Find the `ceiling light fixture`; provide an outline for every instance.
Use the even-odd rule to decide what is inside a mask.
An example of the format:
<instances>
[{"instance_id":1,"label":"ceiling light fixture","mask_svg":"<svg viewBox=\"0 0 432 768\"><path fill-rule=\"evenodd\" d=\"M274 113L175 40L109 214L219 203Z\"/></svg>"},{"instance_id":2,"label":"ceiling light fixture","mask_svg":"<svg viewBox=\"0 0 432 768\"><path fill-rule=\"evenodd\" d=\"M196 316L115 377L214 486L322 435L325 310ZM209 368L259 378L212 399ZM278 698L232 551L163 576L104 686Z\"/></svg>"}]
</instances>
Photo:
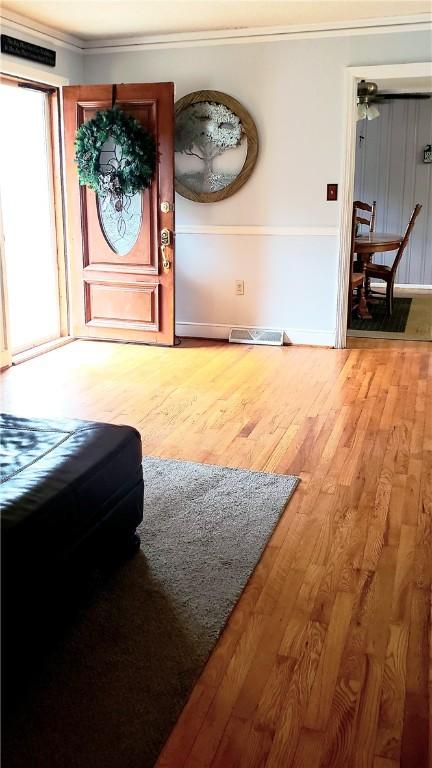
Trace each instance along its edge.
<instances>
[{"instance_id":1,"label":"ceiling light fixture","mask_svg":"<svg viewBox=\"0 0 432 768\"><path fill-rule=\"evenodd\" d=\"M357 119L358 121L366 118L367 113L367 109L366 105L362 103L358 103L357 106Z\"/></svg>"},{"instance_id":2,"label":"ceiling light fixture","mask_svg":"<svg viewBox=\"0 0 432 768\"><path fill-rule=\"evenodd\" d=\"M361 79L357 85L357 120L367 119L372 120L379 117L380 113L376 105L382 103L387 103L399 100L420 100L432 98L432 93L428 92L382 91L378 89L377 83Z\"/></svg>"},{"instance_id":3,"label":"ceiling light fixture","mask_svg":"<svg viewBox=\"0 0 432 768\"><path fill-rule=\"evenodd\" d=\"M375 105L366 103L361 101L359 101L357 105L357 121L365 119L372 120L379 117L380 113L378 109Z\"/></svg>"},{"instance_id":4,"label":"ceiling light fixture","mask_svg":"<svg viewBox=\"0 0 432 768\"><path fill-rule=\"evenodd\" d=\"M380 113L378 109L375 105L371 104L370 105L366 105L366 112L367 112L366 116L368 120L372 120L378 117L379 117Z\"/></svg>"},{"instance_id":5,"label":"ceiling light fixture","mask_svg":"<svg viewBox=\"0 0 432 768\"><path fill-rule=\"evenodd\" d=\"M368 82L361 80L358 85L357 94L357 120L361 120L367 118L368 120L372 120L378 117L380 113L376 106L375 106L370 102L376 97L377 87L376 83Z\"/></svg>"}]
</instances>

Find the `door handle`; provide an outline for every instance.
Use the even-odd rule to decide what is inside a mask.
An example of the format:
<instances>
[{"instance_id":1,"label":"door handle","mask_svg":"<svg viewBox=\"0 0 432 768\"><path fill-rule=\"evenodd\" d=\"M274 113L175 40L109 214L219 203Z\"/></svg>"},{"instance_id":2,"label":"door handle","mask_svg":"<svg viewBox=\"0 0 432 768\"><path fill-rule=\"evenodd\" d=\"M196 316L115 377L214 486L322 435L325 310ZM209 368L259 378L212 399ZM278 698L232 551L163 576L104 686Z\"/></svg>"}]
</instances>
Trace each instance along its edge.
<instances>
[{"instance_id":1,"label":"door handle","mask_svg":"<svg viewBox=\"0 0 432 768\"><path fill-rule=\"evenodd\" d=\"M166 254L167 246L171 245L171 233L169 229L163 228L160 233L161 246L162 264L164 271L168 271L171 267L171 263Z\"/></svg>"}]
</instances>

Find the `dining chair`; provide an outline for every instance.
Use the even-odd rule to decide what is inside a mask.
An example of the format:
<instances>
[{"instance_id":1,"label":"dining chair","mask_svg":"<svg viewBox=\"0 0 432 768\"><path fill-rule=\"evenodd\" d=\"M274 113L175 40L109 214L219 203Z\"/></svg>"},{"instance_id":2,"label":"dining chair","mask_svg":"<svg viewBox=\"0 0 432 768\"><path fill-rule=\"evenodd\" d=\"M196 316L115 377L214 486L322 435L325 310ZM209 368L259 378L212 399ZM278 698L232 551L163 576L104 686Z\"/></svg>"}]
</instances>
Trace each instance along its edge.
<instances>
[{"instance_id":1,"label":"dining chair","mask_svg":"<svg viewBox=\"0 0 432 768\"><path fill-rule=\"evenodd\" d=\"M355 227L355 234L358 234L359 225L366 225L371 233L375 231L376 211L376 200L371 204L357 200L353 204L353 208ZM363 214L357 213L358 211L370 213L369 217Z\"/></svg>"},{"instance_id":2,"label":"dining chair","mask_svg":"<svg viewBox=\"0 0 432 768\"><path fill-rule=\"evenodd\" d=\"M386 282L386 316L390 317L393 311L393 303L394 285L397 269L399 265L415 223L423 205L417 203L414 208L411 215L403 237L401 241L392 265L390 266L371 263L367 264L365 268L365 286L366 294L372 293L381 297L384 295L375 291L371 291L369 287L369 282L371 278L377 278Z\"/></svg>"},{"instance_id":3,"label":"dining chair","mask_svg":"<svg viewBox=\"0 0 432 768\"><path fill-rule=\"evenodd\" d=\"M373 201L372 204L358 200L353 202L353 237L360 233L360 227L364 225L367 227L369 232L375 232L376 214L376 201ZM363 263L353 257L354 271L359 272L363 271ZM369 254L369 260L372 260L373 254Z\"/></svg>"},{"instance_id":4,"label":"dining chair","mask_svg":"<svg viewBox=\"0 0 432 768\"><path fill-rule=\"evenodd\" d=\"M349 328L352 315L353 311L359 307L361 300L362 292L364 292L364 277L363 273L353 272L351 274L351 284L349 297L348 312L348 326Z\"/></svg>"},{"instance_id":5,"label":"dining chair","mask_svg":"<svg viewBox=\"0 0 432 768\"><path fill-rule=\"evenodd\" d=\"M353 311L359 306L362 298L365 294L365 277L363 263L360 261L355 261L354 244L359 224L366 224L373 229L375 222L375 201L371 207L370 205L356 200L353 204L353 209L351 235L351 259L350 280L348 304L348 328L351 321ZM357 208L371 212L371 219L366 219L357 215Z\"/></svg>"}]
</instances>

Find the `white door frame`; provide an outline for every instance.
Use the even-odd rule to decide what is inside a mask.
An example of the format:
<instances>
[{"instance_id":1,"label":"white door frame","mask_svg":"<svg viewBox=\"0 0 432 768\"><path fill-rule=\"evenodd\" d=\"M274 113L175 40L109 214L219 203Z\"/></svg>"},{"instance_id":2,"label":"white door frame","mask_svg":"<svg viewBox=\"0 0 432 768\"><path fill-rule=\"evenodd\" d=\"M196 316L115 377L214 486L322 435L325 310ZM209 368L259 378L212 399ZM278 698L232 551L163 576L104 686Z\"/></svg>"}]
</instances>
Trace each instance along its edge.
<instances>
[{"instance_id":1,"label":"white door frame","mask_svg":"<svg viewBox=\"0 0 432 768\"><path fill-rule=\"evenodd\" d=\"M69 79L59 75L46 69L42 69L31 64L18 62L13 57L2 54L0 68L3 74L13 77L26 79L60 88L62 86L69 85Z\"/></svg>"},{"instance_id":2,"label":"white door frame","mask_svg":"<svg viewBox=\"0 0 432 768\"><path fill-rule=\"evenodd\" d=\"M8 298L5 263L5 252L4 233L2 220L1 201L0 199L0 371L10 366L12 361L12 356L10 344L8 303Z\"/></svg>"},{"instance_id":3,"label":"white door frame","mask_svg":"<svg viewBox=\"0 0 432 768\"><path fill-rule=\"evenodd\" d=\"M345 71L344 121L345 129L345 136L343 144L343 169L341 202L338 277L337 308L335 343L335 348L346 348L347 331L348 291L349 282L352 214L354 182L356 133L356 108L357 84L362 79L371 80L397 78L430 77L432 82L432 62L368 66L347 67Z\"/></svg>"},{"instance_id":4,"label":"white door frame","mask_svg":"<svg viewBox=\"0 0 432 768\"><path fill-rule=\"evenodd\" d=\"M0 369L11 366L12 358L10 343L8 305L7 282L5 264L4 241L4 235L1 217L1 200L0 203L0 297L1 301L0 318ZM3 54L0 61L0 74L32 81L52 86L59 89L69 84L69 79L31 64L18 62L12 57ZM66 255L64 246L63 231L64 224L62 211L56 209L54 213L56 221L57 247L61 252L57 251L57 260L59 272L60 331L62 340L68 338L68 318L66 271ZM55 149L64 154L63 143L63 132L61 129L59 136L62 146ZM61 178L56 181L61 185L64 172L62 165L59 160ZM59 103L59 111L62 107L61 97Z\"/></svg>"}]
</instances>

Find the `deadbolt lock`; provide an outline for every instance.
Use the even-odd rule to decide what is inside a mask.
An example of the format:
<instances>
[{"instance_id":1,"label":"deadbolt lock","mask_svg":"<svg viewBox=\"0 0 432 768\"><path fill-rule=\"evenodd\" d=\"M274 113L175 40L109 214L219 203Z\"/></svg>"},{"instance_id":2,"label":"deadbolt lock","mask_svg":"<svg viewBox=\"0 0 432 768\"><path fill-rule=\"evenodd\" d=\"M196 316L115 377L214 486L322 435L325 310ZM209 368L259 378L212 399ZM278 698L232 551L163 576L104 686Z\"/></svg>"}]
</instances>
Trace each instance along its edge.
<instances>
[{"instance_id":1,"label":"deadbolt lock","mask_svg":"<svg viewBox=\"0 0 432 768\"><path fill-rule=\"evenodd\" d=\"M174 209L174 206L168 201L164 201L160 203L160 208L163 213L168 213Z\"/></svg>"}]
</instances>

